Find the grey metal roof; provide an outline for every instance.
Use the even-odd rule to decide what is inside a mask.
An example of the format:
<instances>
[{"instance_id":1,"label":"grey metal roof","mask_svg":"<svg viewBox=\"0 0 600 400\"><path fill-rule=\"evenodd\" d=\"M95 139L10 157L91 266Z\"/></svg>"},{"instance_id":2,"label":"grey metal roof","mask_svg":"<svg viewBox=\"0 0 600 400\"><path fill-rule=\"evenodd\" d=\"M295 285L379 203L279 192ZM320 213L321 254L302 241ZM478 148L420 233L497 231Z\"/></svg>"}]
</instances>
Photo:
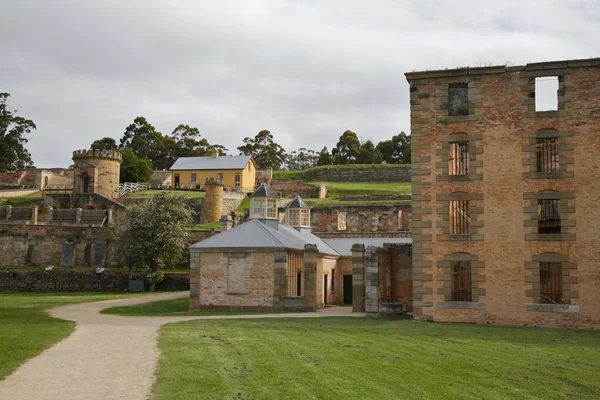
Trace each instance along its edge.
<instances>
[{"instance_id":1,"label":"grey metal roof","mask_svg":"<svg viewBox=\"0 0 600 400\"><path fill-rule=\"evenodd\" d=\"M287 204L286 208L295 208L310 209L310 208L298 194L289 204Z\"/></svg>"},{"instance_id":2,"label":"grey metal roof","mask_svg":"<svg viewBox=\"0 0 600 400\"><path fill-rule=\"evenodd\" d=\"M275 198L279 198L280 196L274 191L271 188L266 182L263 182L252 195L251 197L262 197Z\"/></svg>"},{"instance_id":3,"label":"grey metal roof","mask_svg":"<svg viewBox=\"0 0 600 400\"><path fill-rule=\"evenodd\" d=\"M380 238L339 238L323 239L324 242L336 251L342 256L351 256L352 254L351 249L354 244L363 244L365 247L370 246L383 247L383 244L387 243L408 244L412 244L412 238L387 238L384 237Z\"/></svg>"},{"instance_id":4,"label":"grey metal roof","mask_svg":"<svg viewBox=\"0 0 600 400\"><path fill-rule=\"evenodd\" d=\"M214 157L210 156L202 157L179 157L175 163L171 166L170 170L216 170L239 169L245 169L252 156L240 155L238 156L222 156Z\"/></svg>"},{"instance_id":5,"label":"grey metal roof","mask_svg":"<svg viewBox=\"0 0 600 400\"><path fill-rule=\"evenodd\" d=\"M313 244L317 245L318 251L324 254L339 256L337 252L329 246L321 239L311 234L304 234L297 231L291 227L283 225L279 225L278 229L274 229L255 219L252 219L247 222L240 225L232 229L191 245L190 248L195 249L220 250L249 249L284 249L303 250L306 244Z\"/></svg>"}]
</instances>

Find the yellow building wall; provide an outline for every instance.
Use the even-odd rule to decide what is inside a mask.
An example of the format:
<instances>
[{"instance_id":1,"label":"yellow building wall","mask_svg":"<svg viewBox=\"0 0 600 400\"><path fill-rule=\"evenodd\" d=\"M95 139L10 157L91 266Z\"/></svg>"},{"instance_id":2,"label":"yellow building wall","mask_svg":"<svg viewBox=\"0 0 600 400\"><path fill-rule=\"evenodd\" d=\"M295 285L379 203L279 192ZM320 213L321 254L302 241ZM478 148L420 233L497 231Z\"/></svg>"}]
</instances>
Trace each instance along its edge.
<instances>
[{"instance_id":1,"label":"yellow building wall","mask_svg":"<svg viewBox=\"0 0 600 400\"><path fill-rule=\"evenodd\" d=\"M252 162L249 162L247 166L242 171L241 169L233 170L172 170L172 184L175 185L175 175L179 173L179 185L185 185L185 187L197 184L204 186L206 179L210 178L217 179L219 173L222 173L223 177L223 183L225 187L235 187L235 174L240 173L240 187L250 190L254 188L255 183L256 169ZM196 181L192 183L192 173L196 173Z\"/></svg>"}]
</instances>

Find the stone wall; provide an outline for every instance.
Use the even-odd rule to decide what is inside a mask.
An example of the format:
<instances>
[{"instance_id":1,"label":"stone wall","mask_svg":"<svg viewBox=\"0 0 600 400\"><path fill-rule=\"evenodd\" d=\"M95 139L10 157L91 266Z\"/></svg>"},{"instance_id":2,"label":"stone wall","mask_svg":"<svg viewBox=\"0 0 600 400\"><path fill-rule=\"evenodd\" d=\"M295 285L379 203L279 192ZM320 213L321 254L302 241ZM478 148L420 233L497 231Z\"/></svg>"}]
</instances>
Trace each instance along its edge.
<instances>
[{"instance_id":1,"label":"stone wall","mask_svg":"<svg viewBox=\"0 0 600 400\"><path fill-rule=\"evenodd\" d=\"M275 191L281 193L282 198L292 198L298 195L304 198L325 198L327 194L326 186L322 185L313 185L301 181L289 179L272 179L269 186Z\"/></svg>"},{"instance_id":2,"label":"stone wall","mask_svg":"<svg viewBox=\"0 0 600 400\"><path fill-rule=\"evenodd\" d=\"M127 270L106 268L102 273L96 273L96 268L67 268L55 267L52 271L38 270L0 270L0 292L124 292L128 287L129 275ZM189 290L189 274L171 274L165 273L165 280L156 284L155 291L170 291Z\"/></svg>"},{"instance_id":3,"label":"stone wall","mask_svg":"<svg viewBox=\"0 0 600 400\"><path fill-rule=\"evenodd\" d=\"M0 193L0 198L4 198L15 197L25 196L37 193L40 191L37 189L15 189L13 190L1 190Z\"/></svg>"},{"instance_id":4,"label":"stone wall","mask_svg":"<svg viewBox=\"0 0 600 400\"><path fill-rule=\"evenodd\" d=\"M410 231L411 227L410 225L411 205L368 205L366 206L315 207L311 209L311 226L316 235L317 232L383 232Z\"/></svg>"},{"instance_id":5,"label":"stone wall","mask_svg":"<svg viewBox=\"0 0 600 400\"><path fill-rule=\"evenodd\" d=\"M410 88L412 152L413 240L413 308L416 316L432 320L470 323L600 328L600 241L598 197L600 190L600 170L598 166L600 119L600 59L547 62L511 67L500 66L406 73ZM538 234L538 198L554 195L560 206L560 233ZM559 303L547 304L541 297L540 264L546 262L559 264L561 297ZM557 111L537 111L535 105L536 77L558 77ZM460 235L449 233L449 203L453 198L470 202L470 232ZM452 301L452 270L460 262L470 264L472 301ZM537 138L556 138L558 169L554 172L537 172L536 143ZM469 171L462 175L449 175L450 142L468 142ZM448 115L448 94L452 84L468 85L468 115Z\"/></svg>"},{"instance_id":6,"label":"stone wall","mask_svg":"<svg viewBox=\"0 0 600 400\"><path fill-rule=\"evenodd\" d=\"M247 196L247 194L243 192L239 192L225 189L223 193L223 199L222 212L221 210L222 215L228 215L232 213L230 212L236 211L242 202Z\"/></svg>"},{"instance_id":7,"label":"stone wall","mask_svg":"<svg viewBox=\"0 0 600 400\"><path fill-rule=\"evenodd\" d=\"M305 171L303 172L309 181L356 182L411 182L411 169L410 165L395 165L380 167L368 165L362 166L350 166L336 165L335 168L317 168Z\"/></svg>"},{"instance_id":8,"label":"stone wall","mask_svg":"<svg viewBox=\"0 0 600 400\"><path fill-rule=\"evenodd\" d=\"M0 225L0 266L47 265L77 265L112 266L118 265L119 261L115 253L114 244L111 239L114 233L112 228L107 228L75 226L27 225Z\"/></svg>"}]
</instances>

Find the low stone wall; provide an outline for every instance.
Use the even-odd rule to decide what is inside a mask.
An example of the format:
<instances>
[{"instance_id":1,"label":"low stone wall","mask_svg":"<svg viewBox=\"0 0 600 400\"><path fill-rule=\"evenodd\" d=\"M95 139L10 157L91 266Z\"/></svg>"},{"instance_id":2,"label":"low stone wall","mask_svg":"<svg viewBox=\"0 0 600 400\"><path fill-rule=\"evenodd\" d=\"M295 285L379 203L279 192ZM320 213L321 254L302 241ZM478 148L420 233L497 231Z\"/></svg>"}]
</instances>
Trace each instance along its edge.
<instances>
[{"instance_id":1,"label":"low stone wall","mask_svg":"<svg viewBox=\"0 0 600 400\"><path fill-rule=\"evenodd\" d=\"M230 191L226 189L223 192L223 203L221 215L229 215L238 208L244 199L248 195L242 192Z\"/></svg>"},{"instance_id":2,"label":"low stone wall","mask_svg":"<svg viewBox=\"0 0 600 400\"><path fill-rule=\"evenodd\" d=\"M290 198L299 195L304 198L325 198L327 193L325 186L318 186L295 180L289 179L272 179L270 185L273 190L277 192L281 192L283 198Z\"/></svg>"},{"instance_id":3,"label":"low stone wall","mask_svg":"<svg viewBox=\"0 0 600 400\"><path fill-rule=\"evenodd\" d=\"M347 167L340 165L333 168L316 168L305 172L309 175L310 181L354 182L411 182L411 169L410 165L396 165L383 167L369 166L371 165Z\"/></svg>"},{"instance_id":4,"label":"low stone wall","mask_svg":"<svg viewBox=\"0 0 600 400\"><path fill-rule=\"evenodd\" d=\"M101 273L96 273L96 268L65 268L55 267L52 271L38 270L18 270L0 271L0 292L124 292L128 287L129 276L126 269L106 269ZM189 290L189 274L165 274L165 280L156 285L155 290L160 291L172 291Z\"/></svg>"}]
</instances>

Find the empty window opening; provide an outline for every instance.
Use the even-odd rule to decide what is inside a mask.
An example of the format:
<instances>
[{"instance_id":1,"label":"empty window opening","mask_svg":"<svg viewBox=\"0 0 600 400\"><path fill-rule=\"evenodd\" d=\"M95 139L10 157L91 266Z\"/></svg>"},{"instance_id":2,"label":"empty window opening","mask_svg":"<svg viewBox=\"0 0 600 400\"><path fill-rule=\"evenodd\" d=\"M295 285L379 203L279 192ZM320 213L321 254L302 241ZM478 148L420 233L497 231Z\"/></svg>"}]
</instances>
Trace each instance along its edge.
<instances>
[{"instance_id":1,"label":"empty window opening","mask_svg":"<svg viewBox=\"0 0 600 400\"><path fill-rule=\"evenodd\" d=\"M467 200L454 200L450 202L449 218L450 234L457 235L462 235L470 233L470 228L471 220L469 214L470 210L469 201Z\"/></svg>"},{"instance_id":2,"label":"empty window opening","mask_svg":"<svg viewBox=\"0 0 600 400\"><path fill-rule=\"evenodd\" d=\"M448 116L456 116L467 115L469 114L468 95L468 83L459 83L457 84L450 84L448 91Z\"/></svg>"},{"instance_id":3,"label":"empty window opening","mask_svg":"<svg viewBox=\"0 0 600 400\"><path fill-rule=\"evenodd\" d=\"M558 110L558 92L559 84L557 76L550 76L548 77L544 77L536 78L535 83L535 107L536 111L551 111Z\"/></svg>"},{"instance_id":4,"label":"empty window opening","mask_svg":"<svg viewBox=\"0 0 600 400\"><path fill-rule=\"evenodd\" d=\"M460 142L450 142L449 159L449 175L465 175L469 173L469 141L462 141Z\"/></svg>"},{"instance_id":5,"label":"empty window opening","mask_svg":"<svg viewBox=\"0 0 600 400\"><path fill-rule=\"evenodd\" d=\"M550 234L561 233L561 221L559 203L560 205L560 200L556 199L545 199L541 200L538 200L538 234Z\"/></svg>"},{"instance_id":6,"label":"empty window opening","mask_svg":"<svg viewBox=\"0 0 600 400\"><path fill-rule=\"evenodd\" d=\"M551 137L549 138L536 138L536 150L537 172L558 172L559 170L558 137Z\"/></svg>"},{"instance_id":7,"label":"empty window opening","mask_svg":"<svg viewBox=\"0 0 600 400\"><path fill-rule=\"evenodd\" d=\"M545 304L561 304L563 300L562 273L562 264L559 262L540 262L540 303Z\"/></svg>"},{"instance_id":8,"label":"empty window opening","mask_svg":"<svg viewBox=\"0 0 600 400\"><path fill-rule=\"evenodd\" d=\"M453 263L452 268L451 295L451 301L472 301L471 265L471 261L458 261Z\"/></svg>"}]
</instances>

